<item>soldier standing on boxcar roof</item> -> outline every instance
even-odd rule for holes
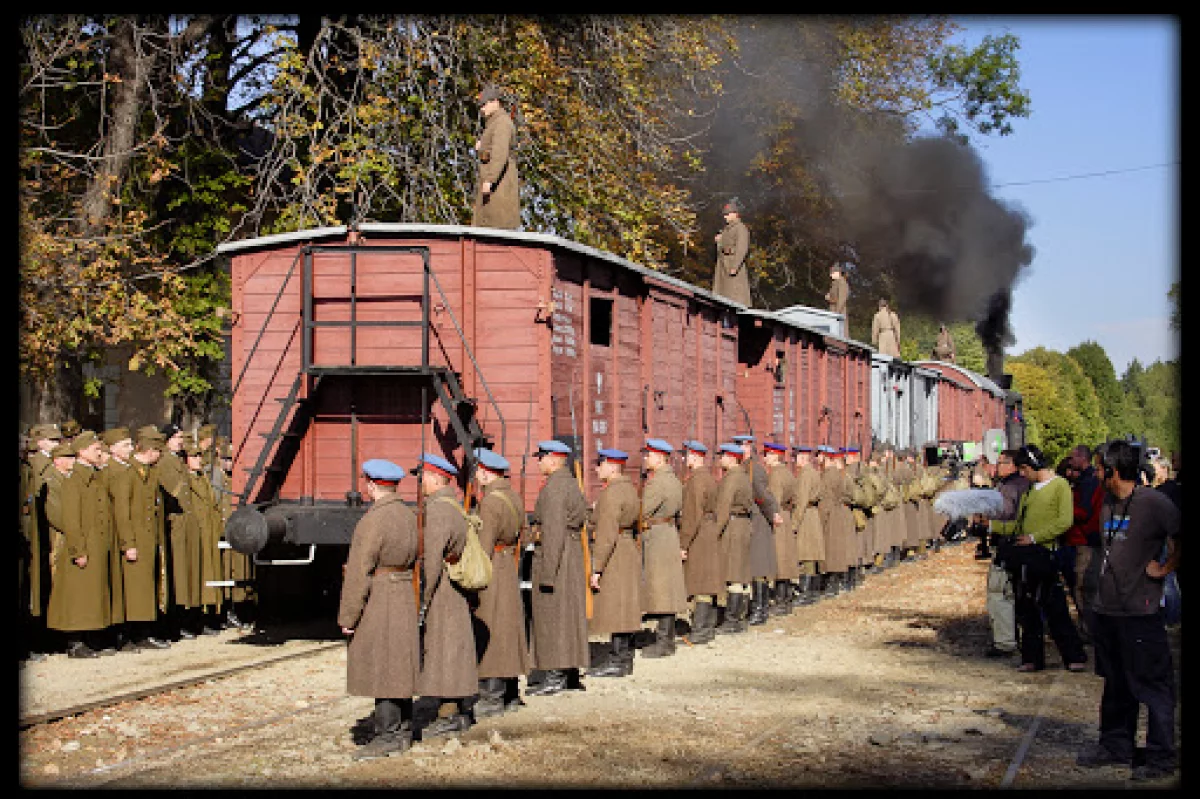
[[[458,472],[455,466],[440,456],[425,452],[412,472],[421,478],[425,500],[423,600],[426,608],[422,666],[417,691],[423,697],[436,697],[442,704],[437,718],[421,729],[421,738],[465,731],[471,726],[470,702],[479,690],[475,643],[467,594],[448,575],[445,564],[457,562],[466,544],[467,526],[464,510],[452,483]]]
[[[417,517],[395,492],[404,470],[390,461],[374,458],[361,464],[370,506],[355,527],[346,561],[337,619],[342,632],[350,637],[347,653],[347,693],[375,698],[370,739],[354,754],[355,759],[373,759],[406,750],[411,744],[413,733],[413,701],[420,673],[420,644],[417,603],[412,579],[418,554]]]
[[[488,586],[476,592],[473,604],[480,699],[474,709],[476,717],[495,715],[522,705],[519,693],[519,678],[529,674],[531,659],[526,636],[523,605],[520,591],[517,558],[522,543],[525,515],[522,500],[513,490],[508,478],[509,462],[499,454],[487,449],[475,449],[474,454],[477,464],[474,477],[482,492],[478,512],[482,523],[479,532],[480,544],[491,557],[492,576]]]
[[[938,337],[932,352],[932,358],[952,363],[956,363],[956,350],[953,338],[945,323],[941,323],[939,330]]]
[[[821,473],[813,462],[813,447],[802,445],[795,447],[796,473],[796,493],[794,523],[797,533],[797,555],[800,573],[799,582],[800,604],[811,604],[819,599],[822,578],[817,565],[825,559],[825,547],[818,505],[820,491]]]
[[[520,227],[519,185],[515,147],[516,130],[511,117],[503,107],[499,88],[493,84],[486,84],[476,97],[485,120],[483,133],[474,146],[479,162],[476,193],[473,205],[472,225],[514,230]]]
[[[570,450],[563,442],[548,440],[539,443],[536,455],[540,472],[547,478],[538,496],[533,516],[535,550],[532,557],[531,574],[532,591],[531,604],[533,639],[531,643],[534,669],[546,671],[544,681],[526,691],[526,695],[549,695],[569,688],[582,689],[578,675],[589,663],[586,597],[590,564],[584,564],[581,531],[588,519],[588,506],[577,481],[567,466]]]
[[[831,284],[825,298],[829,305],[829,310],[845,316],[847,312],[848,299],[850,295],[849,286],[841,263],[835,263],[830,267]]]
[[[641,628],[644,581],[639,533],[640,500],[636,489],[623,470],[629,454],[618,449],[601,449],[598,453],[597,475],[604,485],[596,499],[593,513],[590,582],[595,593],[592,618],[588,621],[589,636],[610,637],[610,651],[602,662],[587,672],[592,677],[621,677],[631,675],[633,668],[633,637]]]
[[[769,489],[767,472],[755,454],[754,437],[748,434],[734,435],[733,440],[741,445],[745,454],[743,466],[749,474],[753,490],[752,529],[748,556],[751,582],[751,601],[748,617],[749,625],[759,625],[765,623],[768,616],[768,580],[774,578],[777,568],[773,529],[783,521],[777,500]]]
[[[753,490],[749,474],[741,464],[746,453],[738,443],[722,443],[720,447],[720,464],[724,472],[717,489],[716,510],[716,525],[719,532],[726,585],[726,600],[725,617],[717,629],[718,633],[742,633],[746,631],[750,589],[750,574],[749,553],[752,509],[754,505]]]
[[[742,210],[739,201],[735,198],[723,204],[722,213],[726,224],[715,237],[717,248],[717,259],[714,273],[713,292],[746,306],[752,306],[747,267],[747,257],[749,249],[749,233],[740,216]]]
[[[796,482],[793,473],[783,461],[787,451],[786,445],[768,441],[763,444],[763,456],[768,482],[768,490],[778,503],[781,520],[773,526],[776,560],[776,571],[772,578],[772,602],[769,611],[772,615],[785,615],[791,612],[794,602],[793,588],[800,574],[795,528],[792,521],[796,508]]]
[[[707,447],[699,441],[690,440],[683,443],[688,474],[683,483],[682,506],[679,531],[686,590],[694,604],[689,642],[693,644],[706,644],[714,641],[717,613],[717,597],[725,593],[724,562],[721,556],[721,544],[716,514],[717,483],[707,464]]]
[[[878,302],[879,307],[872,321],[872,343],[880,353],[895,357],[900,357],[900,324],[897,314],[890,308],[886,298],[880,298]]]
[[[683,500],[683,487],[671,466],[669,458],[675,447],[661,439],[653,438],[646,441],[644,446],[645,464],[650,473],[643,486],[641,499],[643,530],[642,552],[645,582],[642,597],[642,612],[656,622],[655,642],[640,651],[643,657],[660,657],[675,654],[675,624],[677,617],[687,611],[687,595],[678,527],[678,522]]]

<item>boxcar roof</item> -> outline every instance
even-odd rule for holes
[[[996,396],[1004,396],[1006,392],[998,386],[995,382],[984,376],[956,364],[938,360],[924,360],[913,362],[918,365],[929,364],[935,364],[955,371],[967,378],[973,384],[986,390]]]
[[[827,339],[831,339],[864,350],[874,350],[870,345],[818,328],[811,327],[792,320],[778,312],[747,308],[743,308],[738,312],[740,316],[748,316],[761,318],[791,327],[807,331]]]

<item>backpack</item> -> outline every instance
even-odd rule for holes
[[[437,500],[451,503],[463,516],[467,524],[466,543],[458,561],[454,563],[446,563],[447,574],[452,581],[465,590],[477,591],[487,587],[490,582],[492,567],[490,554],[485,552],[480,542],[478,532],[483,522],[478,515],[467,513],[456,500],[441,496]]]

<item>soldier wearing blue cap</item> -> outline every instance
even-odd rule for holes
[[[588,625],[589,636],[607,636],[610,640],[610,648],[604,660],[588,672],[591,677],[623,677],[632,673],[634,655],[632,642],[635,634],[641,629],[643,577],[639,520],[641,509],[637,490],[623,471],[629,454],[617,449],[603,449],[598,452],[597,476],[604,484],[595,501],[593,516],[590,584],[594,592],[593,613]]]
[[[825,559],[824,539],[818,507],[821,485],[821,472],[817,465],[813,446],[798,446],[795,453],[796,471],[796,496],[793,520],[796,531],[797,558],[800,572],[797,603],[804,605],[813,603],[820,597],[822,576],[817,565]]]
[[[588,568],[583,556],[582,529],[588,518],[587,504],[576,478],[566,466],[570,449],[560,441],[539,441],[537,453],[540,472],[547,478],[537,498],[532,519],[535,545],[531,568],[532,593],[531,598],[533,670],[545,672],[545,679],[536,686],[527,686],[526,695],[551,695],[567,689],[582,689],[578,674],[589,664],[587,608]]]
[[[649,475],[643,484],[641,500],[643,528],[644,614],[656,622],[655,642],[640,651],[643,657],[659,657],[672,655],[675,651],[675,624],[677,617],[687,611],[687,596],[678,526],[679,515],[682,511],[683,487],[671,466],[669,458],[675,447],[662,439],[650,438],[644,445],[644,463]]]
[[[773,528],[782,523],[777,500],[769,490],[766,470],[755,456],[754,436],[735,436],[743,448],[745,455],[743,465],[750,477],[753,491],[751,536],[748,557],[750,576],[750,606],[748,616],[749,625],[765,624],[768,614],[769,580],[773,579],[777,569]]]
[[[387,459],[370,459],[361,466],[370,505],[354,529],[345,566],[337,619],[342,632],[350,638],[347,654],[347,693],[376,699],[363,747],[355,754],[355,759],[373,759],[404,751],[411,745],[413,734],[413,697],[418,691],[421,653],[417,603],[413,581],[419,548],[417,517],[395,491],[404,474],[403,469]]]
[[[717,614],[716,598],[725,593],[724,573],[721,555],[721,543],[716,523],[717,483],[707,463],[707,447],[698,441],[685,441],[684,445],[687,474],[683,482],[682,499],[679,533],[686,591],[693,606],[690,629],[687,640],[693,645],[708,644],[714,640]]]
[[[727,443],[720,446],[720,464],[724,472],[717,486],[716,509],[716,525],[721,546],[726,596],[724,618],[715,629],[717,633],[745,633],[750,593],[749,549],[753,500],[753,489],[748,474],[741,464],[745,454],[740,444]]]
[[[467,596],[448,576],[445,566],[458,560],[465,546],[467,535],[466,514],[452,482],[458,473],[458,468],[437,454],[423,453],[415,470],[419,474],[425,507],[422,601],[425,606],[424,652],[417,692],[423,697],[437,698],[442,706],[452,708],[448,715],[440,715],[421,730],[422,739],[440,734],[460,732],[470,728],[472,722],[468,703],[478,690],[475,642]]]
[[[777,499],[781,521],[773,527],[776,561],[776,571],[769,583],[771,590],[769,613],[773,615],[786,615],[792,611],[799,573],[796,533],[792,522],[796,498],[796,488],[794,474],[785,462],[788,446],[768,440],[763,446],[763,458],[767,475],[769,492]]]
[[[820,567],[825,574],[825,595],[830,596],[835,595],[844,589],[846,576],[855,551],[856,533],[854,517],[849,503],[853,488],[845,472],[843,454],[832,447],[826,446],[827,465],[822,473],[822,492],[819,504],[825,541],[825,559]]]
[[[480,519],[479,540],[485,551],[491,553],[492,576],[488,585],[477,592],[473,610],[477,629],[488,630],[488,635],[476,637],[479,699],[473,710],[477,718],[516,709],[523,704],[519,694],[519,678],[529,674],[531,659],[525,630],[524,607],[520,593],[518,561],[525,518],[523,502],[513,489],[507,476],[509,461],[489,449],[476,449],[473,454],[477,463],[475,477],[480,493],[478,512]]]

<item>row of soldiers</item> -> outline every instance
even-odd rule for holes
[[[394,493],[404,471],[388,460],[372,460],[362,467],[373,502],[351,539],[338,622],[351,639],[347,665],[349,693],[376,698],[376,710],[354,728],[359,758],[383,757],[406,749],[414,737],[413,697],[434,697],[438,716],[421,730],[422,737],[467,729],[479,717],[511,711],[523,705],[518,680],[526,678],[526,697],[583,689],[583,679],[632,675],[635,650],[643,657],[671,657],[681,635],[692,645],[710,644],[720,635],[735,635],[795,608],[858,586],[864,576],[940,543],[943,523],[929,502],[945,476],[920,464],[916,452],[877,448],[865,464],[856,448],[788,446],[743,435],[711,452],[699,441],[682,444],[683,480],[674,471],[675,446],[659,438],[646,440],[638,484],[626,471],[628,452],[600,449],[594,468],[602,486],[591,504],[585,499],[581,471],[566,443],[541,441],[535,454],[544,480],[531,515],[521,514],[522,500],[509,481],[509,462],[491,450],[475,450],[478,503],[458,499],[453,486],[459,472],[441,457],[425,454],[412,473],[421,475],[424,499],[415,512]],[[492,576],[486,587],[472,591],[456,584],[447,567],[463,556],[471,518],[478,520],[478,541],[491,558]],[[520,597],[520,552],[530,546],[528,610]],[[638,649],[634,640],[649,626],[654,641]],[[590,643],[604,653],[593,659]]]
[[[247,625],[254,596],[249,586],[253,566],[245,556],[220,546],[225,522],[232,510],[229,488],[232,459],[228,441],[215,439],[215,426],[207,425],[189,435],[174,425],[113,428],[97,433],[70,423],[33,425],[26,435],[20,466],[21,532],[18,577],[22,659],[41,660],[50,652],[65,651],[69,657],[80,658],[169,647],[173,641]]]

